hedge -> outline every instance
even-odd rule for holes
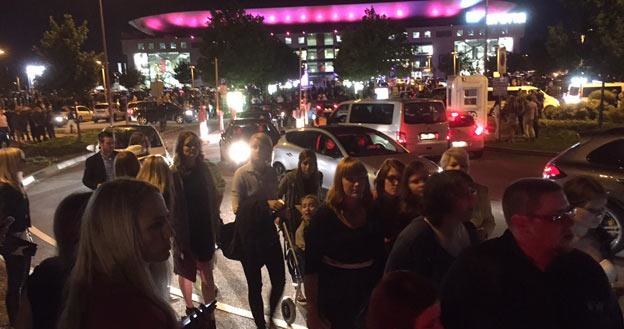
[[[591,99],[589,101],[576,104],[564,104],[558,109],[545,109],[542,114],[545,119],[556,120],[576,120],[593,121],[598,119],[599,113],[599,100]],[[624,123],[624,107],[617,107],[611,104],[605,103],[603,113],[605,122],[620,123]]]

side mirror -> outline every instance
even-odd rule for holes
[[[92,144],[90,145],[89,145],[85,148],[90,152],[95,152],[96,146],[97,145]]]

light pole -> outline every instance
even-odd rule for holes
[[[94,61],[100,66],[101,70],[102,81],[102,85],[106,93],[107,86],[106,83],[106,79],[105,70],[104,66],[102,62],[98,60]]]
[[[191,79],[191,87],[194,88],[194,72],[195,66],[193,65],[188,66],[190,67]]]
[[[114,115],[113,111],[112,102],[111,91],[108,85],[109,80],[109,62],[107,50],[106,37],[102,0],[98,0],[99,4],[99,9],[101,28],[102,40],[104,59],[103,68],[104,72],[103,77],[104,77],[103,82],[105,90],[106,98],[109,110],[110,118],[110,122],[112,126],[114,122]]]
[[[453,64],[453,76],[457,76],[457,53],[458,52],[454,51],[450,54],[452,54]]]

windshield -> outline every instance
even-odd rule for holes
[[[437,102],[417,102],[413,103],[408,103],[404,104],[404,122],[407,124],[424,124],[444,122],[445,121],[444,104]]]
[[[334,133],[334,134],[345,149],[349,156],[354,156],[358,157],[384,155],[390,155],[406,153],[406,151],[397,143],[390,138],[378,132],[370,130],[354,133],[350,131],[342,133]]]
[[[352,104],[351,110],[350,123],[375,124],[392,124],[392,120],[394,111],[394,104],[390,103],[389,104],[371,103],[368,104],[364,103]]]
[[[568,94],[572,96],[575,96],[579,94],[579,89],[581,88],[577,87],[572,87],[572,85],[569,89],[569,93]]]
[[[150,147],[161,147],[163,146],[160,138],[157,132],[152,127],[148,126],[144,127],[140,126],[134,127],[126,127],[116,128],[114,131],[115,149],[124,149],[128,147],[129,139],[133,132],[139,131],[148,137],[150,143]],[[109,129],[106,130],[110,131]]]

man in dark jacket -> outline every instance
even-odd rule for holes
[[[100,151],[86,160],[84,173],[82,181],[84,185],[92,189],[96,189],[102,183],[112,180],[114,171],[113,166],[114,159],[117,153],[114,149],[114,142],[112,133],[107,131],[101,131],[98,136]]]
[[[502,204],[506,221],[509,228],[501,237],[490,240],[467,251],[459,257],[448,273],[441,290],[442,321],[446,329],[478,329],[565,328],[592,328],[617,329],[624,328],[623,319],[607,278],[601,267],[588,255],[572,248],[573,210],[560,186],[550,180],[534,179],[522,179],[509,186],[504,193]]]

